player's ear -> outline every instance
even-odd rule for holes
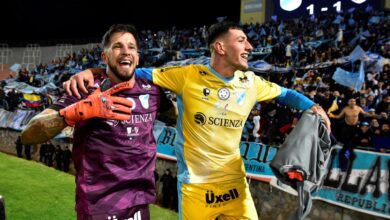
[[[107,55],[105,50],[103,50],[103,52],[101,54],[101,59],[106,65],[107,63]]]
[[[138,55],[135,59],[135,66],[138,66],[139,64],[139,57]]]
[[[219,41],[214,42],[214,46],[213,44],[215,50],[217,54],[222,55],[226,54],[225,53],[224,45],[223,42]]]

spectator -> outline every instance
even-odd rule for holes
[[[55,157],[56,165],[56,169],[61,170],[63,170],[63,151],[60,145],[56,145],[55,150]]]
[[[24,144],[24,149],[25,155],[27,160],[31,160],[31,145],[27,144],[25,146]]]
[[[46,143],[42,143],[40,146],[39,153],[39,161],[43,163],[47,164],[47,159],[46,155],[47,153],[48,147]]]
[[[54,166],[53,165],[53,159],[55,152],[55,147],[49,140],[47,143],[46,160],[46,164],[50,167]]]
[[[383,153],[390,153],[390,127],[389,122],[384,122],[381,126],[381,130],[379,135],[378,135],[374,138],[374,142],[375,148],[379,151]]]
[[[21,140],[21,136],[18,136],[16,142],[15,140],[16,148],[16,152],[18,157],[21,158],[23,157],[22,152],[23,154],[23,145]]]
[[[166,169],[164,173],[160,179],[160,183],[161,181],[163,185],[162,190],[163,201],[162,202],[162,206],[166,208],[170,208],[173,194],[172,193],[172,187],[175,191],[173,180],[174,181],[170,168]]]
[[[375,150],[374,146],[373,148],[372,137],[373,135],[371,130],[370,129],[370,123],[365,121],[360,124],[359,130],[355,136],[356,142],[357,147],[360,148],[367,150]]]
[[[63,171],[65,172],[69,172],[69,168],[71,160],[72,154],[72,153],[68,146],[65,146],[65,148],[63,152],[62,161]]]

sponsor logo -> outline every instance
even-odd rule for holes
[[[212,125],[224,127],[230,128],[231,127],[242,127],[242,120],[234,120],[223,118],[209,117],[207,123],[207,124]]]
[[[153,117],[152,114],[148,113],[150,114],[133,115],[131,115],[129,120],[125,120],[121,121],[120,120],[121,124],[132,124],[145,123],[153,121]]]
[[[202,70],[200,70],[199,73],[202,77],[203,76],[207,75],[207,72],[206,72]]]
[[[151,90],[151,85],[147,84],[148,85],[142,84],[142,88],[145,90]]]
[[[248,81],[248,77],[246,76],[242,76],[244,77],[239,77],[239,81],[242,83],[247,83]]]
[[[243,91],[236,91],[236,100],[237,104],[241,106],[242,104],[243,106],[246,97],[246,93]]]
[[[229,104],[227,103],[216,102],[215,106],[216,106],[217,109],[221,109],[228,110]]]
[[[243,123],[243,121],[241,120],[234,120],[225,118],[211,117],[207,118],[206,115],[200,112],[198,112],[194,115],[194,119],[197,124],[201,125],[205,125],[205,124],[217,126],[225,127],[229,128],[232,127],[236,128],[237,127],[242,127]]]
[[[110,125],[111,126],[115,127],[116,126],[120,123],[123,125],[132,124],[136,124],[152,122],[153,120],[153,115],[149,113],[147,114],[136,115],[134,114],[130,115],[130,119],[128,120],[120,120],[122,121],[116,120],[106,120],[106,123]]]
[[[136,211],[138,212],[134,213],[133,217],[126,218],[123,220],[142,220],[141,215],[141,211]],[[116,215],[111,215],[113,216],[109,216],[108,215],[107,220],[121,220],[117,218]]]
[[[166,67],[159,69],[161,73],[171,69],[180,68],[180,66],[168,66],[170,67]]]
[[[203,91],[203,95],[205,96],[209,96],[210,94],[210,89],[208,88],[204,88]]]
[[[230,91],[226,88],[222,88],[218,90],[218,96],[220,100],[227,100],[230,96]]]
[[[113,216],[109,216],[108,215],[107,220],[118,220],[116,216],[114,215]]]
[[[253,75],[245,73],[243,74],[245,75],[238,77],[240,83],[236,86],[239,88],[243,88],[245,89],[249,88],[250,84],[250,81],[251,83],[253,79]]]
[[[127,136],[130,137],[130,141],[132,139],[131,137],[135,136],[139,136],[139,127],[127,127]]]
[[[228,111],[229,105],[230,104],[226,103],[217,102],[216,105],[215,105],[218,110],[218,114],[221,115],[226,116]]]
[[[220,195],[214,194],[215,193],[211,190],[207,190],[207,192],[205,194],[205,201],[208,205],[212,204],[216,204],[226,202],[238,198],[239,196],[238,192],[236,188],[232,188],[234,189],[231,189],[227,192],[223,194]]]
[[[149,109],[149,103],[148,99],[149,101],[149,96],[151,95],[147,94],[144,94],[146,95],[141,95],[140,94],[139,99],[143,108],[145,109]]]
[[[206,123],[206,117],[203,113],[199,112],[197,112],[194,117],[195,118],[195,122],[198,124],[203,125]]]
[[[136,107],[136,103],[134,99],[130,97],[125,98],[127,99],[133,103],[131,109],[132,110],[134,110]]]

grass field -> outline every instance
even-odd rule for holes
[[[7,219],[12,220],[71,220],[75,219],[74,203],[75,189],[74,176],[54,169],[34,161],[29,161],[15,157],[6,154],[0,153],[0,195],[2,195],[5,201]],[[159,207],[154,205],[150,205],[151,215],[151,219],[162,220],[178,219],[177,213]]]

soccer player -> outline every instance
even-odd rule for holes
[[[134,72],[139,60],[136,28],[131,25],[118,25],[112,26],[105,34],[102,41],[103,51],[101,56],[106,65],[106,70],[95,79],[95,84],[98,88],[89,91],[89,95],[84,95],[80,101],[76,98],[65,94],[53,105],[33,118],[22,132],[22,143],[34,144],[43,142],[53,137],[68,125],[74,126],[72,155],[76,171],[76,202],[77,220],[92,219],[150,219],[148,204],[155,202],[156,196],[154,175],[156,155],[156,145],[153,135],[153,125],[159,110],[168,110],[172,105],[160,88],[149,81],[134,76]]]
[[[150,68],[136,69],[136,75],[147,79],[163,88],[173,91],[177,96],[177,104],[179,113],[177,125],[178,137],[176,152],[178,171],[179,219],[259,219],[246,180],[245,168],[240,153],[239,144],[244,124],[253,106],[258,102],[276,98],[280,101],[292,107],[302,110],[311,109],[322,116],[330,131],[330,122],[324,110],[306,97],[294,91],[267,81],[250,71],[246,71],[248,67],[248,57],[253,48],[240,26],[234,23],[226,21],[212,25],[209,29],[208,44],[211,54],[210,65],[191,65],[180,67]],[[78,89],[85,91],[84,83],[93,84],[92,70],[97,75],[101,70],[91,69],[74,76],[71,81],[65,82],[64,87],[70,94],[79,95]]]

